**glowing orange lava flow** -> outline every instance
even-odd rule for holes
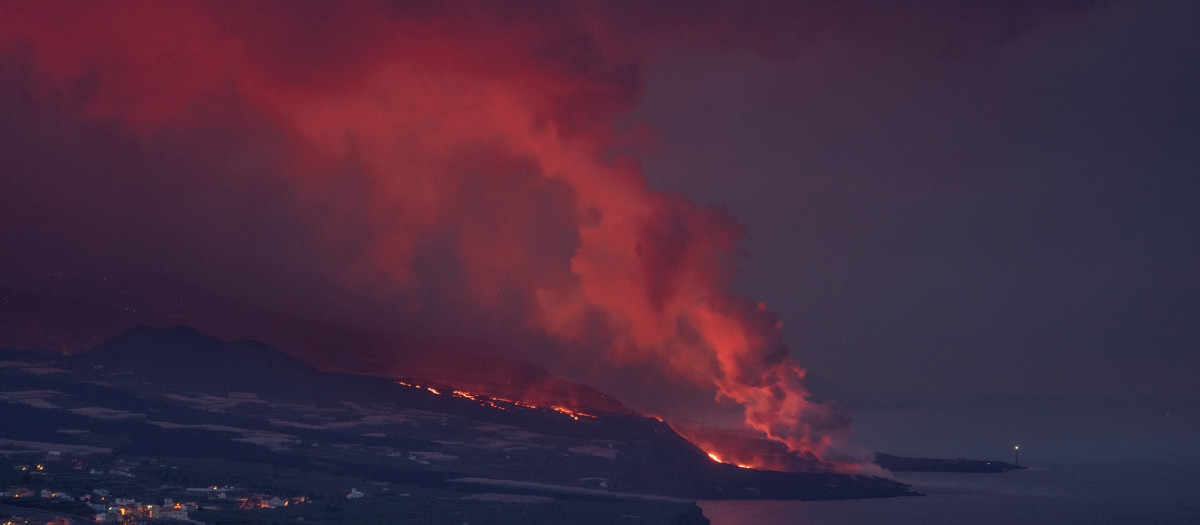
[[[539,405],[522,401],[488,396],[460,390],[452,390],[450,396],[466,399],[477,402],[482,406],[503,410],[507,410],[512,407],[518,407],[537,410],[551,410],[567,416],[577,421],[582,417],[597,418],[594,415],[557,405]],[[442,392],[432,387],[396,380],[395,383],[404,386],[421,390],[425,390],[437,395],[444,395]]]
[[[718,463],[730,464],[736,466],[740,468],[748,469],[752,469],[753,467],[745,464],[733,463],[727,462],[723,460],[716,454],[711,452],[707,452],[708,457],[714,461]]]

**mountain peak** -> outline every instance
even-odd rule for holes
[[[179,325],[166,328],[139,325],[123,332],[99,345],[85,355],[110,370],[129,372],[143,381],[170,381],[175,389],[180,387],[200,391],[225,391],[240,390],[277,383],[288,383],[302,380],[316,372],[312,367],[271,346],[253,341],[224,341],[189,326]]]
[[[92,350],[91,354],[103,354],[111,352],[120,352],[133,348],[149,346],[158,346],[169,349],[185,347],[219,344],[219,340],[192,327],[184,325],[177,325],[165,328],[158,328],[150,325],[142,324],[126,330],[102,343]]]

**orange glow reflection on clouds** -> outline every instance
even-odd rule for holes
[[[245,5],[149,1],[110,3],[9,3],[0,22],[0,49],[17,51],[34,71],[32,84],[42,101],[76,109],[83,118],[116,121],[138,136],[155,137],[181,127],[237,122],[253,113],[259,124],[274,126],[289,145],[268,176],[288,181],[311,215],[301,218],[330,260],[318,261],[330,280],[360,293],[403,296],[419,289],[454,295],[483,312],[518,311],[525,330],[548,334],[568,348],[603,346],[607,358],[618,363],[651,363],[744,406],[747,424],[796,451],[835,463],[869,462],[869,454],[848,444],[849,423],[830,407],[809,402],[802,369],[788,357],[778,319],[763,306],[728,292],[744,231],[726,212],[650,189],[635,160],[609,153],[619,137],[611,120],[632,105],[639,93],[637,50],[614,47],[600,15],[566,5],[540,17],[464,3],[399,14],[383,3],[359,2],[326,8],[269,3]],[[460,271],[445,283],[422,278],[417,263],[433,246],[445,251]]]

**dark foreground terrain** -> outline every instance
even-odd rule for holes
[[[148,517],[169,512],[207,523],[294,523],[302,519],[322,523],[706,523],[695,499],[844,499],[912,495],[907,486],[887,479],[826,473],[789,473],[749,470],[714,462],[661,421],[624,412],[578,412],[569,407],[533,406],[421,382],[322,372],[258,342],[223,342],[186,327],[156,329],[139,326],[80,356],[0,350],[0,496],[6,504],[23,505],[34,500],[62,505],[61,513],[92,519],[97,514]]]

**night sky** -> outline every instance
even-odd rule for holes
[[[451,2],[66,3],[5,1],[0,11],[0,346],[82,350],[136,323],[189,324],[226,338],[259,338],[326,367],[405,362],[453,349],[526,361],[609,392],[632,407],[669,416],[728,422],[730,414],[822,459],[854,462],[865,446],[899,454],[1005,457],[1020,442],[1023,460],[1200,457],[1200,99],[1200,4],[1185,1],[893,2],[510,2]],[[855,419],[853,436],[843,411],[803,397],[837,398]],[[714,404],[714,391],[739,403]]]

